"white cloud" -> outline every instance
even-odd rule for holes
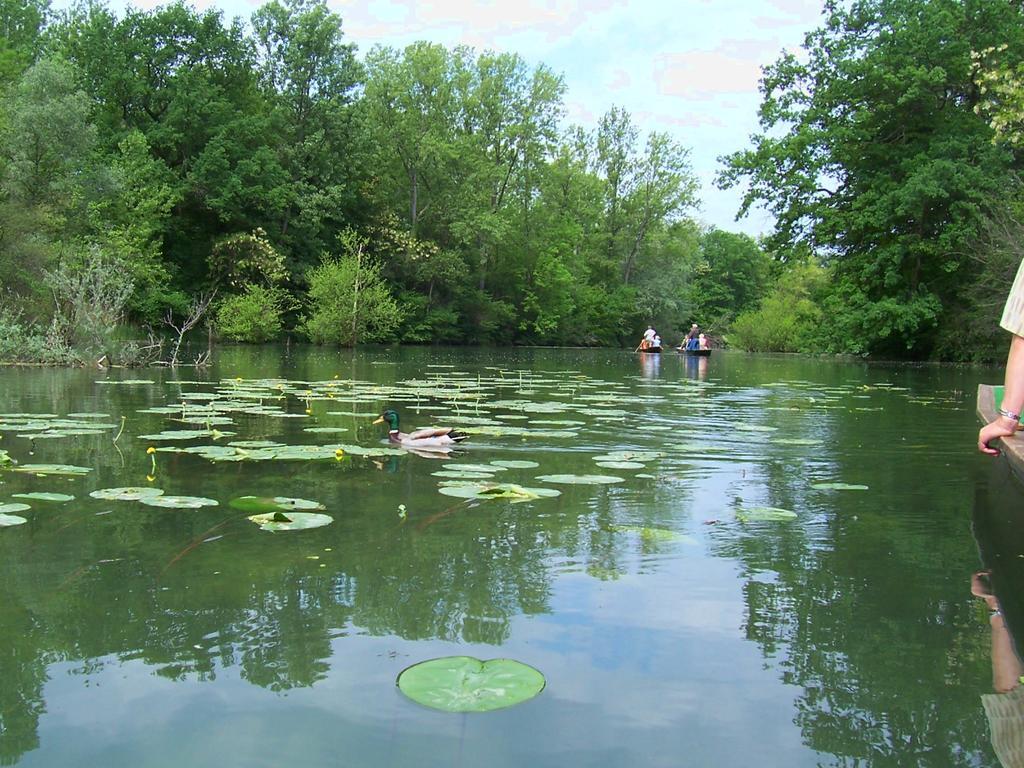
[[[697,101],[707,101],[724,94],[744,94],[757,92],[762,66],[776,57],[779,46],[777,41],[748,40],[722,41],[715,49],[661,54],[655,58],[654,80],[659,94]]]
[[[439,32],[454,37],[457,41],[480,48],[501,49],[507,47],[501,42],[510,36],[528,33],[538,35],[550,44],[572,37],[590,18],[620,4],[622,0],[598,0],[584,4],[573,0],[518,0],[514,3],[495,0],[478,0],[472,3],[461,0],[378,0],[368,3],[357,0],[336,0],[331,4],[341,13],[349,34],[357,39],[370,40],[383,37],[436,38]]]

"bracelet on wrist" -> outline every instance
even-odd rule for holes
[[[1021,414],[1017,413],[1007,410],[1000,408],[998,410],[998,414],[1003,417],[1019,423],[1020,422]]]

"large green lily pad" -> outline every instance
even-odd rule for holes
[[[535,461],[525,460],[496,460],[489,463],[495,466],[510,469],[526,469],[540,467],[539,463]]]
[[[8,503],[4,504],[0,504],[0,514],[5,514],[10,513],[30,510],[32,506],[22,503]]]
[[[559,484],[610,484],[624,482],[624,478],[606,475],[598,475],[586,474],[582,475],[566,474],[554,474],[552,475],[542,475],[535,478],[542,481]]]
[[[824,482],[822,483],[811,484],[811,488],[817,490],[867,490],[870,488],[866,485],[850,484],[839,482]]]
[[[333,522],[333,518],[328,515],[306,512],[286,512],[278,511],[270,513],[248,516],[249,520],[259,525],[261,529],[273,532],[309,529],[325,526]]]
[[[492,474],[501,471],[507,471],[506,468],[497,465],[464,463],[447,463],[442,466],[446,470],[483,473]]]
[[[218,506],[218,501],[204,497],[184,496],[161,496],[148,496],[138,499],[139,502],[146,505],[156,507],[182,509],[198,509],[207,506]]]
[[[546,681],[542,673],[530,666],[511,659],[493,659],[485,661],[466,656],[453,656],[424,661],[407,668],[398,676],[397,685],[406,696],[424,706],[447,712],[483,712],[506,708],[532,699],[544,689]]]
[[[14,471],[39,475],[82,476],[93,470],[90,468],[71,465],[53,464],[24,464],[13,468]]]
[[[119,487],[117,488],[100,489],[90,492],[90,497],[103,500],[137,501],[145,498],[163,496],[163,489],[148,487]]]
[[[552,497],[562,495],[559,490],[547,488],[530,488],[508,483],[497,484],[491,483],[459,483],[461,484],[443,485],[438,489],[441,494],[458,498],[475,499],[501,499],[514,503],[528,501],[544,497]]]
[[[76,497],[72,495],[57,493],[35,492],[27,493],[12,494],[12,498],[20,498],[47,502],[64,503],[72,500]]]
[[[26,518],[16,515],[12,515],[0,513],[0,527],[8,527],[23,524],[27,522]]]
[[[595,465],[602,468],[613,469],[642,469],[647,466],[643,463],[627,461],[596,461]]]
[[[440,470],[442,471],[433,472],[431,476],[453,479],[476,480],[494,478],[494,472],[465,471],[455,470]]]
[[[299,498],[243,496],[228,501],[230,507],[246,512],[255,513],[265,513],[299,511],[324,510],[324,505],[318,502]]]

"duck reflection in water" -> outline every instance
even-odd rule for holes
[[[989,723],[992,745],[1003,768],[1024,768],[1024,687],[1020,682],[1024,667],[1015,649],[1014,641],[999,602],[992,588],[991,573],[986,570],[974,574],[971,581],[971,593],[984,601],[989,609],[993,681],[994,693],[982,694],[982,703]]]

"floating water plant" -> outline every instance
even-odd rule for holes
[[[489,463],[495,466],[510,469],[524,469],[535,468],[540,466],[538,462],[527,460],[496,460]]]
[[[196,509],[208,506],[218,506],[218,501],[211,499],[202,497],[184,496],[162,496],[146,496],[138,499],[139,502],[146,505],[156,507],[182,509]]]
[[[441,471],[433,472],[431,476],[453,479],[475,480],[480,479],[488,479],[494,477],[494,472],[481,472],[454,470],[443,470]],[[492,468],[496,470],[499,468]]]
[[[443,465],[444,469],[449,470],[472,472],[480,472],[492,474],[499,471],[506,471],[506,468],[497,465],[462,463],[447,463]]]
[[[596,466],[603,468],[616,469],[643,469],[646,465],[638,462],[622,461],[595,461]]]
[[[23,524],[27,522],[26,518],[16,515],[0,513],[0,527],[9,527]]]
[[[466,656],[452,656],[421,662],[403,670],[396,682],[399,689],[410,699],[427,707],[447,712],[486,712],[513,706],[533,698],[543,690],[546,684],[543,674],[533,667],[511,659],[493,659],[485,661]]]
[[[309,529],[325,526],[334,521],[330,515],[306,512],[284,512],[278,511],[270,513],[249,516],[247,519],[259,525],[261,529],[273,532]]]
[[[0,514],[4,514],[17,512],[30,510],[31,506],[27,504],[14,502],[16,503],[12,503],[0,504]]]
[[[314,501],[300,498],[243,496],[231,500],[227,503],[232,508],[251,513],[263,513],[325,510],[324,504]]]
[[[586,474],[582,475],[567,474],[540,475],[536,479],[546,482],[558,484],[610,484],[624,482],[624,478],[614,476]]]
[[[35,492],[25,493],[12,494],[12,498],[18,498],[41,501],[59,503],[64,503],[72,500],[76,497],[72,495],[57,493]]]
[[[534,500],[538,498],[559,496],[560,492],[555,489],[545,488],[530,488],[508,483],[499,484],[483,483],[459,483],[461,484],[443,485],[439,488],[439,492],[444,495],[460,498],[485,500],[490,499],[501,499],[515,503]]]
[[[119,487],[117,488],[100,489],[90,492],[89,496],[93,498],[104,500],[137,501],[146,498],[154,497],[163,495],[163,490],[157,488],[147,487]]]
[[[820,490],[867,490],[870,488],[866,485],[850,484],[839,482],[825,482],[810,485],[811,489]]]
[[[72,476],[83,476],[93,470],[90,468],[71,465],[53,464],[26,464],[13,467],[13,471],[34,474],[41,476],[49,475]]]

